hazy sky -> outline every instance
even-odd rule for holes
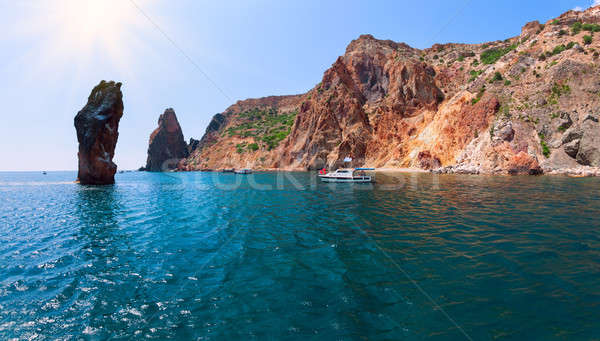
[[[125,107],[115,159],[120,169],[134,169],[145,163],[149,135],[156,126],[158,117],[168,106],[175,109],[186,139],[201,137],[211,117],[239,99],[272,95],[303,93],[320,81],[323,73],[345,49],[351,40],[365,33],[423,48],[438,42],[474,43],[508,38],[519,34],[522,25],[531,20],[545,21],[575,7],[588,8],[591,0],[415,1],[305,1],[96,0],[0,0],[0,67],[2,115],[0,126],[1,170],[75,170],[77,166],[77,144],[73,118],[84,105],[91,89],[102,79],[121,81]],[[151,23],[156,23],[206,74],[224,93],[220,91]],[[136,8],[136,3],[147,15],[151,22]]]

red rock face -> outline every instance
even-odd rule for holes
[[[118,137],[118,126],[123,113],[122,93],[120,89],[121,83],[101,81],[92,91],[84,108],[78,112],[74,120],[79,145],[78,160],[78,182],[87,185],[105,185],[114,183],[114,175],[117,170],[117,165],[112,161]]]
[[[158,128],[154,130],[150,137],[149,142],[148,155],[146,167],[146,171],[164,171],[177,168],[180,161],[189,156],[188,146],[184,139],[183,133],[176,116],[175,112],[172,108],[168,108],[159,118],[158,123]]]
[[[536,159],[524,152],[520,152],[517,154],[512,156],[509,161],[507,169],[509,174],[516,175],[518,174],[535,175],[541,174],[543,172]]]
[[[402,122],[404,118],[411,117],[426,109],[434,109],[445,96],[436,86],[434,69],[419,61],[417,51],[404,44],[376,40],[371,36],[365,35],[354,41],[349,45],[344,56],[340,57],[324,75],[322,82],[306,96],[290,135],[282,148],[278,167],[293,168],[316,169],[324,167],[339,167],[345,157],[352,157],[354,166],[369,163],[369,159],[377,158],[381,152],[388,153],[381,145],[389,145],[395,140],[401,140],[403,135],[408,134],[410,127]]]
[[[332,68],[326,72],[321,86],[310,93],[309,99],[302,104],[290,135],[282,150],[282,155],[278,163],[280,167],[297,167],[313,169],[320,168],[326,165],[337,164],[346,156],[353,157],[358,164],[363,161],[370,128],[367,117],[361,108],[366,99],[352,78],[352,74],[347,68],[345,63],[339,59]]]

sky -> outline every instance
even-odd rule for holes
[[[266,0],[246,1],[163,0],[0,0],[0,76],[1,82],[0,171],[55,170],[77,170],[77,141],[72,119],[83,107],[92,88],[103,79],[123,82],[124,108],[114,160],[121,169],[136,169],[145,164],[149,135],[157,126],[158,116],[167,108],[174,107],[186,139],[201,137],[213,115],[223,111],[237,100],[266,96],[304,93],[319,83],[325,70],[342,54],[350,41],[362,34],[371,34],[377,38],[404,42],[414,47],[425,48],[439,42],[477,43],[502,39],[518,35],[525,22],[536,20],[544,22],[571,9],[584,9],[592,5],[593,0],[515,0],[491,1],[464,0],[394,1],[313,0],[296,1]]]

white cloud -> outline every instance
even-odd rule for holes
[[[592,0],[590,7],[600,6],[600,0]],[[584,9],[584,8],[580,6],[576,6],[576,7],[572,9],[575,11],[583,11]]]

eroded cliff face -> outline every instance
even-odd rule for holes
[[[216,114],[209,124],[204,135],[195,148],[190,157],[180,163],[179,170],[214,170],[226,168],[239,168],[248,167],[260,169],[273,168],[274,159],[278,159],[278,147],[283,139],[287,137],[299,109],[302,96],[296,95],[292,96],[273,96],[257,99],[250,99],[238,102],[230,107],[223,113]]]
[[[362,36],[350,43],[344,55],[338,58],[317,86],[303,95],[287,97],[285,106],[282,101],[259,99],[240,102],[214,118],[201,142],[201,151],[195,151],[186,169],[212,169],[222,167],[242,167],[292,169],[336,168],[346,156],[353,157],[353,166],[434,168],[441,172],[532,174],[572,171],[590,172],[585,166],[600,167],[600,59],[600,39],[592,34],[600,31],[600,5],[582,12],[570,11],[544,24],[533,22],[526,24],[518,37],[482,44],[454,44],[436,45],[422,51],[400,43],[378,40],[369,35]],[[267,122],[263,117],[247,113],[269,107],[278,115],[297,111],[287,136],[276,144],[265,144],[261,127],[251,122]],[[239,151],[252,144],[251,152]]]
[[[123,114],[122,93],[120,89],[121,83],[101,81],[92,91],[85,106],[77,114],[74,119],[74,123],[79,144],[78,151],[78,176],[77,181],[82,184],[91,185],[105,185],[114,183],[114,175],[117,170],[117,165],[112,161],[119,134],[118,129],[120,120]]]
[[[148,156],[145,170],[154,172],[165,171],[172,169],[176,169],[180,161],[189,156],[189,150],[175,112],[172,108],[168,108],[159,117],[158,126],[150,135],[148,151]]]

